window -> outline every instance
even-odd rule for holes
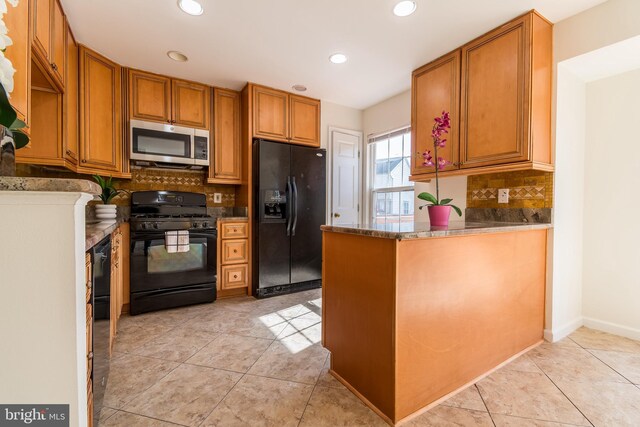
[[[369,138],[371,182],[371,201],[372,211],[370,216],[373,223],[381,224],[413,221],[414,209],[414,197],[413,182],[409,181],[411,158],[411,137],[410,128],[404,128],[397,131]]]

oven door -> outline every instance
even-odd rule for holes
[[[215,290],[216,280],[216,254],[217,234],[215,230],[209,231],[189,231],[189,251],[180,253],[169,253],[165,246],[165,233],[160,231],[131,232],[130,284],[132,293],[177,288],[196,285],[213,285]]]
[[[140,160],[194,165],[194,129],[176,126],[168,124],[163,124],[131,120],[131,154],[130,158],[133,160]]]

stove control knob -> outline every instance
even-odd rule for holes
[[[147,223],[141,223],[140,226],[140,228],[144,230],[147,229]]]
[[[159,227],[158,223],[153,223],[153,227],[154,229],[158,229]]]
[[[203,222],[202,224],[202,228],[208,228],[209,226],[208,222]]]
[[[193,228],[198,228],[200,227],[200,223],[196,222],[195,221],[192,225]]]

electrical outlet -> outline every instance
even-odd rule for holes
[[[505,204],[509,202],[509,189],[498,189],[498,203],[502,203]]]
[[[222,194],[220,193],[214,193],[214,203],[222,203]]]

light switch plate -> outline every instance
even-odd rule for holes
[[[222,203],[222,194],[220,193],[214,193],[214,203]]]
[[[498,203],[502,203],[504,204],[509,203],[509,189],[498,189]]]

